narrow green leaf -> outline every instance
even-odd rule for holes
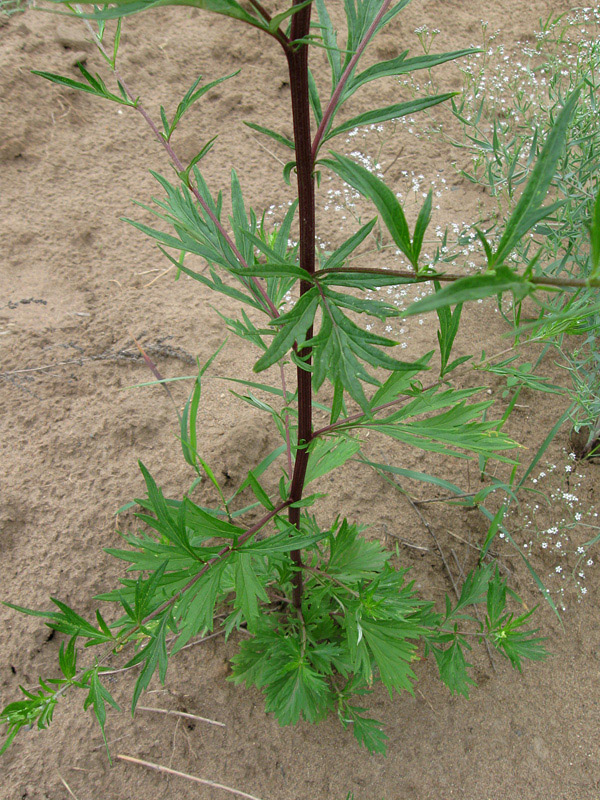
[[[482,546],[479,558],[480,563],[487,553],[498,531],[499,527],[503,520],[506,510],[506,506],[504,503],[495,515],[488,529],[485,540]]]
[[[252,122],[243,121],[245,122],[243,124],[249,128],[267,136],[292,150],[295,150],[294,142],[288,138],[270,129]]]
[[[314,1],[312,0],[303,0],[303,2],[294,3],[294,4],[284,11],[272,17],[271,21],[269,24],[269,31],[274,34],[285,20]]]
[[[160,108],[160,112],[161,120],[163,124],[164,134],[165,138],[168,140],[170,133],[170,128],[169,124],[164,107],[161,104]]]
[[[212,81],[204,86],[197,89],[198,85],[202,79],[202,76],[199,76],[186,93],[177,108],[169,132],[169,138],[186,111],[206,93],[216,86],[229,79],[239,74],[241,70],[237,70],[225,76]]]
[[[344,463],[355,455],[360,449],[360,443],[357,439],[335,437],[327,440],[318,438],[310,444],[310,454],[305,481],[305,485],[327,474]]]
[[[111,4],[100,7],[94,5],[94,13],[77,12],[77,16],[84,19],[100,20],[116,19],[132,15],[152,8],[173,5],[181,5],[194,7],[229,17],[261,29],[267,32],[268,28],[262,17],[255,16],[247,11],[236,0],[112,0]],[[67,5],[67,0],[51,0],[55,3]]]
[[[188,185],[190,180],[189,176],[191,171],[194,167],[197,164],[208,154],[214,145],[218,136],[215,136],[210,139],[192,159],[186,168],[186,169],[179,173],[180,178],[184,184]]]
[[[589,226],[590,238],[590,243],[591,271],[590,278],[594,279],[600,277],[600,191],[599,189],[592,211],[591,222]]]
[[[249,485],[259,502],[269,511],[273,510],[274,506],[267,493],[261,485],[254,473],[250,470],[247,480]]]
[[[134,106],[134,103],[129,100],[111,93],[106,90],[102,90],[96,82],[92,85],[79,82],[69,78],[55,74],[36,70],[31,70],[32,74],[38,75],[54,83],[83,91],[118,103],[122,105]]]
[[[377,470],[399,475],[410,479],[432,484],[460,497],[464,494],[464,490],[450,482],[432,475],[421,472],[393,466],[391,465],[372,462],[362,456],[361,462]]]
[[[331,153],[335,160],[325,159],[320,162],[330,168],[346,182],[366,197],[372,200],[380,214],[384,223],[398,247],[413,264],[413,251],[407,222],[401,206],[393,192],[379,179],[367,170],[350,159],[335,153]]]
[[[492,265],[502,264],[510,254],[514,247],[534,224],[541,218],[539,208],[544,200],[554,176],[558,160],[563,150],[569,124],[576,108],[580,93],[579,87],[567,99],[547,139],[520,199],[506,224],[504,233],[493,256]]]
[[[290,349],[295,341],[301,347],[304,343],[306,334],[313,322],[319,301],[318,293],[316,288],[312,288],[302,295],[292,310],[286,314],[279,317],[276,322],[280,328],[267,352],[254,364],[254,371],[259,372],[271,366],[281,359]]]
[[[341,53],[338,48],[336,32],[326,7],[325,0],[316,0],[316,4],[322,39],[326,50],[326,54],[330,65],[332,78],[332,94],[339,81],[342,73]]]
[[[343,266],[350,255],[366,238],[371,232],[376,223],[377,219],[375,218],[362,227],[331,254],[327,258],[321,265],[321,269],[331,268],[335,268]]]
[[[510,290],[520,299],[533,291],[535,286],[526,279],[504,265],[499,267],[492,272],[487,272],[461,278],[447,285],[443,289],[412,304],[402,313],[406,316],[422,314],[447,306],[471,301],[501,294]]]
[[[285,164],[283,171],[283,176],[284,180],[287,185],[291,185],[291,173],[296,167],[296,161],[290,161]]]
[[[475,47],[456,51],[438,54],[428,54],[407,59],[408,49],[394,59],[376,64],[351,79],[343,95],[345,101],[349,97],[361,86],[370,81],[385,77],[397,76],[423,69],[431,69],[440,64],[479,52]]]
[[[308,72],[309,88],[309,99],[317,126],[321,123],[323,116],[322,106],[314,77],[312,72],[309,68]]]
[[[416,222],[412,245],[413,258],[415,263],[418,261],[421,251],[424,236],[431,220],[432,206],[432,191],[430,190],[427,195],[426,199],[420,211]]]
[[[414,114],[443,102],[455,96],[459,92],[452,92],[396,104],[382,108],[369,111],[353,118],[333,129],[324,137],[323,141],[327,141],[336,136],[362,126],[377,124],[392,119],[397,119],[409,115]]]

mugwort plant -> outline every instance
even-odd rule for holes
[[[515,465],[510,453],[515,443],[486,412],[493,400],[477,400],[478,388],[455,388],[448,378],[466,360],[450,358],[464,303],[509,292],[519,299],[550,289],[563,289],[566,280],[541,274],[533,257],[519,273],[508,259],[523,237],[556,207],[543,205],[579,95],[577,87],[566,98],[499,241],[493,247],[480,232],[487,262],[476,275],[436,271],[421,252],[432,214],[432,196],[427,194],[413,228],[394,192],[377,175],[332,148],[337,137],[360,126],[410,116],[452,98],[452,92],[401,101],[348,119],[344,104],[367,83],[434,67],[473,52],[469,50],[409,57],[408,51],[363,68],[360,62],[369,44],[407,5],[409,0],[343,0],[347,28],[342,45],[329,13],[343,6],[322,0],[294,0],[269,10],[260,0],[117,0],[89,9],[62,4],[87,23],[113,77],[114,88],[80,64],[81,81],[42,71],[35,73],[56,84],[78,89],[139,112],[176,170],[176,179],[153,173],[163,195],[152,210],[169,232],[130,220],[132,225],[155,240],[168,261],[212,291],[240,302],[240,316],[226,319],[230,331],[256,348],[255,373],[281,374],[281,386],[236,378],[248,391],[240,400],[262,410],[282,443],[255,466],[229,498],[201,454],[197,425],[203,380],[216,352],[201,367],[179,421],[183,456],[196,478],[213,482],[219,501],[212,508],[199,505],[189,497],[167,498],[144,464],[140,464],[147,494],[136,501],[142,531],[124,534],[124,547],[107,551],[129,565],[119,587],[99,597],[118,611],[88,620],[57,598],[49,612],[11,606],[44,619],[50,628],[67,636],[59,655],[60,676],[42,681],[3,709],[0,719],[7,727],[5,750],[23,726],[47,727],[60,697],[71,688],[81,688],[104,733],[107,706],[118,707],[103,677],[113,654],[128,653],[127,667],[137,667],[132,711],[155,673],[164,682],[170,659],[192,639],[222,625],[227,635],[243,627],[247,633],[232,661],[232,681],[261,688],[269,711],[284,725],[320,720],[331,712],[372,752],[385,752],[386,734],[363,705],[376,680],[391,692],[412,691],[417,660],[432,654],[442,679],[452,692],[467,695],[473,683],[467,658],[473,642],[488,643],[520,670],[524,659],[544,659],[542,640],[489,554],[502,514],[490,515],[491,523],[476,565],[442,611],[417,596],[414,586],[380,543],[363,538],[361,526],[340,515],[324,524],[313,511],[322,495],[323,477],[352,458],[361,458],[362,439],[368,432],[446,456],[483,458]],[[221,193],[209,188],[200,168],[215,140],[205,143],[189,163],[179,160],[171,136],[188,109],[228,75],[203,85],[196,79],[171,116],[162,107],[160,123],[154,120],[116,68],[122,18],[157,5],[186,4],[229,18],[229,25],[251,26],[275,42],[288,69],[294,139],[250,121],[250,127],[290,151],[283,178],[298,185],[296,198],[278,229],[266,230],[265,215],[249,208],[234,170],[230,189],[231,217],[225,217]],[[330,253],[317,249],[316,196],[321,172],[329,170],[374,204],[380,224],[411,265],[405,270],[352,266],[348,259],[373,232],[374,217]],[[439,361],[432,350],[414,361],[399,360],[392,341],[357,323],[364,316],[386,321],[401,312],[373,295],[378,287],[431,283],[435,292],[410,305],[403,316],[437,311]],[[315,47],[325,50],[332,83],[329,93],[320,92],[309,62]],[[263,486],[266,470],[278,470],[278,492],[274,497]],[[240,510],[235,502],[248,489],[256,501]],[[186,255],[200,257],[208,269],[191,269]],[[284,381],[285,364],[295,367],[295,385]],[[598,264],[592,275],[575,283],[599,285]],[[313,411],[326,409],[327,424],[316,425]],[[260,507],[260,518],[248,525],[244,516]],[[298,246],[289,243],[291,229],[298,224]],[[600,227],[596,218],[592,230],[597,253]],[[259,399],[252,390],[266,392],[270,402]],[[286,296],[295,298],[291,308],[283,309]]]

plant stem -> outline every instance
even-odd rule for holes
[[[308,70],[308,46],[302,43],[297,49],[286,49],[289,70],[298,188],[300,240],[300,266],[312,275],[315,271],[315,198],[311,138]],[[289,499],[291,503],[301,500],[309,455],[307,448],[312,436],[312,392],[311,373],[297,366],[298,394],[298,442]],[[291,26],[291,41],[305,38],[310,31],[311,4],[294,14]],[[293,603],[299,610],[302,596],[302,562],[300,550],[293,550],[290,555],[298,568],[294,577]],[[299,528],[300,508],[289,508],[289,522]],[[305,364],[310,365],[310,348],[304,348],[296,354]],[[313,285],[307,281],[300,281],[300,294],[307,292]],[[307,333],[307,339],[312,338],[312,327]],[[299,5],[302,0],[294,0],[293,5]]]
[[[249,0],[250,4],[254,7],[269,25],[272,21],[271,15],[258,0]],[[289,40],[279,27],[272,35],[280,42],[285,49],[289,44]]]
[[[280,363],[280,371],[283,395],[284,403],[286,409],[284,418],[285,422],[285,428],[286,450],[288,469],[288,478],[291,479],[293,470],[290,435],[290,424],[289,411],[287,410],[288,402],[286,383],[284,367],[282,363]]]
[[[339,100],[345,86],[356,64],[361,56],[369,41],[374,34],[380,22],[392,1],[386,0],[382,4],[380,10],[367,31],[350,62],[344,71],[324,112],[323,117],[316,134],[312,147],[312,155],[313,163],[317,156],[318,150],[329,123],[334,113]]]
[[[470,276],[466,274],[438,273],[428,273],[420,274],[407,270],[391,270],[380,268],[343,267],[333,267],[320,270],[314,274],[318,277],[334,273],[349,273],[382,275],[387,277],[394,276],[412,283],[417,283],[435,280],[442,282],[453,282]],[[528,282],[535,285],[554,287],[591,288],[600,286],[600,278],[592,279],[563,278],[544,276],[532,276],[527,278]]]
[[[163,146],[170,158],[178,173],[184,172],[185,167],[173,149],[169,141],[163,137],[153,119],[141,104],[123,79],[116,67],[111,66],[116,79],[121,85],[136,109],[143,117],[151,129],[155,137]],[[235,243],[211,209],[191,182],[188,175],[186,186],[192,193],[204,211],[218,229],[242,267],[248,268],[249,266],[237,248]],[[277,318],[279,313],[259,279],[255,277],[248,278],[261,295],[267,313],[273,318]],[[104,46],[88,20],[84,20],[93,37],[97,47],[105,55],[110,65],[110,59]]]

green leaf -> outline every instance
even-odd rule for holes
[[[456,335],[458,331],[462,308],[462,304],[458,303],[452,313],[447,305],[436,309],[440,327],[437,333],[441,361],[440,372],[440,378],[442,378],[455,367],[462,363],[471,356],[459,358],[448,367],[448,363]],[[434,285],[436,294],[441,291],[441,286],[438,281],[434,281]]]
[[[268,596],[255,570],[253,562],[254,558],[252,554],[244,553],[239,551],[232,554],[229,560],[234,566],[235,592],[236,590],[235,607],[241,609],[245,619],[250,627],[255,622],[259,615],[258,601],[269,602]]]
[[[249,471],[247,480],[249,485],[258,501],[269,511],[273,510],[274,506],[267,493],[263,488],[254,473]]]
[[[214,626],[214,610],[220,590],[223,574],[227,564],[222,561],[212,565],[194,586],[192,590],[186,592],[181,602],[178,603],[176,612],[181,621],[177,639],[171,650],[172,656],[185,646],[190,639],[203,631],[212,631]]]
[[[482,602],[486,598],[488,591],[488,585],[491,579],[493,567],[489,565],[481,565],[477,568],[473,570],[467,575],[461,588],[461,592],[455,607],[448,618],[455,618],[461,610],[470,605],[475,605]]]
[[[306,535],[299,533],[297,528],[293,525],[287,525],[281,532],[255,542],[248,542],[238,548],[238,552],[245,552],[263,556],[269,556],[312,547],[328,535],[328,531],[313,535]]]
[[[547,660],[548,654],[543,643],[547,637],[536,637],[537,629],[524,631],[515,630],[530,616],[531,612],[515,619],[508,620],[496,635],[496,646],[510,661],[513,667],[521,672],[522,668],[521,662],[524,658],[535,661]]]
[[[117,710],[121,710],[119,706],[105,686],[101,682],[98,675],[98,667],[91,672],[89,687],[89,692],[84,702],[84,710],[93,704],[93,711],[101,730],[102,736],[110,762],[110,756],[105,732],[106,712],[106,702]]]
[[[388,736],[382,731],[382,723],[374,719],[363,716],[367,709],[346,704],[340,714],[340,719],[345,729],[350,724],[355,737],[361,746],[363,746],[372,754],[378,753],[384,755],[386,754],[386,743]]]
[[[503,520],[507,508],[505,504],[503,504],[495,515],[488,529],[479,557],[480,563],[482,562],[490,547],[498,531],[499,527]]]
[[[309,627],[306,631],[306,653],[301,646],[302,638],[299,627],[304,625],[298,620],[291,631],[272,619],[265,619],[256,626],[253,638],[242,640],[238,654],[232,658],[233,674],[231,679],[236,683],[244,682],[248,685],[255,685],[263,690],[266,697],[266,710],[275,714],[281,725],[296,724],[301,717],[312,722],[322,719],[333,704],[333,693],[326,678],[312,667],[310,660],[313,636]],[[295,620],[290,618],[290,624],[294,625]]]
[[[431,410],[438,404],[445,404],[455,392],[451,390],[449,394],[443,393],[437,397],[428,393],[424,393],[408,405],[383,420],[367,420],[362,422],[363,427],[371,428],[383,434],[395,439],[429,451],[451,455],[461,458],[469,458],[460,451],[467,451],[510,463],[515,462],[503,455],[502,451],[516,447],[515,442],[502,432],[497,430],[494,421],[478,421],[484,409],[490,406],[489,402],[468,404],[460,400],[458,395],[456,404],[449,410],[420,419],[405,421],[408,417],[427,412],[427,404],[431,403]]]
[[[567,99],[547,139],[525,188],[507,223],[502,237],[493,256],[491,265],[498,265],[505,261],[515,246],[533,225],[557,207],[556,205],[540,211],[539,208],[545,198],[555,173],[558,160],[563,150],[569,125],[576,108],[580,93],[579,87]]]
[[[291,178],[290,178],[292,170],[296,168],[297,162],[295,161],[289,161],[284,165],[283,174],[283,179],[287,185],[291,185]]]
[[[268,32],[268,28],[261,18],[254,16],[247,11],[235,0],[112,0],[110,6],[106,5],[100,8],[94,4],[94,13],[79,12],[75,15],[83,19],[104,20],[122,18],[152,8],[173,5],[182,5],[189,6],[230,17]],[[70,6],[69,0],[51,0],[51,2]]]
[[[300,349],[305,343],[305,337],[308,330],[312,325],[319,301],[318,290],[314,287],[301,296],[293,308],[287,313],[272,321],[271,325],[276,325],[280,328],[267,351],[254,365],[254,371],[259,372],[270,367],[286,355],[296,341]]]
[[[160,619],[158,627],[145,646],[127,663],[125,667],[130,667],[140,663],[144,665],[139,675],[134,688],[131,710],[133,715],[141,694],[147,687],[154,673],[158,667],[160,681],[164,684],[168,663],[168,659],[166,647],[166,634],[170,614],[168,610]]]
[[[110,100],[119,104],[134,107],[136,103],[108,91],[105,86],[94,79],[91,76],[79,63],[78,66],[81,72],[91,81],[87,84],[62,76],[44,71],[32,70],[32,73],[59,85],[63,85],[72,88]]]
[[[372,462],[363,457],[360,461],[378,471],[388,472],[392,474],[396,474],[406,478],[432,484],[459,496],[464,494],[463,490],[455,484],[426,473],[406,469],[386,464]]]
[[[305,478],[305,485],[327,474],[344,463],[355,455],[360,449],[360,442],[356,439],[337,436],[329,439],[317,438],[310,445],[310,455]]]
[[[309,5],[314,0],[302,0],[304,1],[295,3],[284,11],[272,17],[271,21],[269,24],[269,31],[274,34],[285,20],[292,15]]]
[[[293,150],[295,150],[294,142],[288,138],[268,128],[262,126],[255,123],[244,121],[244,125],[251,129],[256,131],[273,139],[279,143]]]
[[[325,159],[320,162],[328,166],[346,182],[366,197],[372,200],[380,214],[384,223],[398,247],[413,264],[413,251],[408,227],[404,213],[401,206],[393,192],[379,179],[363,167],[346,157],[332,153],[335,160]]]
[[[371,232],[377,220],[375,218],[365,225],[348,239],[330,255],[327,258],[321,265],[321,269],[331,268],[335,268],[343,266],[350,255],[364,240]]]
[[[184,458],[187,463],[195,467],[197,463],[197,428],[196,430],[198,408],[201,395],[201,381],[199,375],[194,382],[194,387],[182,413],[180,422],[181,442]]]
[[[143,579],[142,575],[139,576],[135,588],[135,607],[134,618],[137,623],[142,624],[145,617],[149,614],[156,602],[155,597],[156,591],[160,584],[166,569],[168,561],[163,561],[150,576],[147,580]]]
[[[394,59],[378,63],[352,78],[346,88],[343,95],[344,100],[348,99],[359,87],[370,81],[385,77],[397,76],[423,69],[431,69],[440,64],[479,52],[475,47],[461,50],[439,54],[428,54],[407,59],[408,49]]]
[[[412,245],[413,258],[415,263],[417,263],[421,252],[424,235],[431,220],[432,204],[432,191],[430,190],[427,195],[426,199],[420,211],[416,222]]]
[[[320,124],[323,117],[323,113],[320,99],[317,86],[312,72],[309,68],[308,72],[309,88],[309,99],[316,122],[317,126]]]
[[[409,622],[399,622],[384,620],[367,619],[363,617],[359,623],[365,640],[373,656],[379,671],[381,680],[391,694],[394,688],[398,692],[405,690],[413,694],[412,683],[417,678],[409,665],[415,657],[416,647],[408,638],[418,638],[422,632],[421,628]]]
[[[369,111],[353,118],[333,129],[323,137],[324,142],[336,136],[358,127],[371,125],[417,113],[454,97],[459,92],[452,92],[396,104],[382,108]]]
[[[337,35],[329,14],[324,0],[316,0],[316,4],[321,34],[330,66],[332,78],[332,93],[341,78],[342,71],[341,54],[337,42]]]
[[[77,669],[77,654],[75,648],[76,636],[72,636],[69,641],[65,649],[64,643],[61,643],[59,653],[59,664],[61,671],[67,680],[71,680],[75,676]]]
[[[209,513],[204,509],[186,497],[184,503],[186,513],[185,518],[185,523],[195,532],[207,538],[214,537],[236,540],[240,535],[244,533],[244,528],[239,527],[232,524]]]
[[[218,136],[215,136],[210,139],[192,159],[186,168],[183,172],[178,173],[180,178],[185,185],[189,184],[190,180],[190,173],[196,164],[198,164],[203,157],[211,150]]]
[[[535,287],[524,277],[505,266],[500,266],[492,272],[487,272],[461,278],[449,284],[439,291],[420,300],[410,305],[403,313],[406,316],[426,313],[447,306],[457,304],[501,294],[507,291],[512,291],[519,300],[533,291]]]
[[[202,76],[199,76],[186,93],[177,108],[172,122],[169,129],[167,138],[170,138],[177,125],[187,110],[205,94],[213,88],[223,82],[239,74],[240,69],[223,77],[217,79],[197,89],[198,85],[202,79]]]
[[[467,670],[473,666],[465,660],[462,647],[456,638],[446,650],[433,646],[432,648],[442,681],[447,685],[452,694],[460,694],[467,698],[471,687],[476,685],[475,681],[469,677]]]
[[[338,531],[330,536],[330,555],[326,570],[330,574],[336,576],[340,581],[355,582],[373,577],[381,571],[391,555],[383,550],[379,542],[369,542],[359,535],[357,527],[344,520]]]
[[[600,189],[597,193],[595,202],[592,211],[591,222],[589,226],[590,240],[591,273],[589,278],[593,279],[598,278],[600,274]]]
[[[358,403],[368,416],[372,413],[360,381],[378,385],[378,381],[364,368],[360,361],[364,361],[372,366],[397,371],[411,371],[415,365],[397,360],[383,352],[380,348],[394,346],[396,342],[372,333],[358,326],[337,307],[340,303],[340,296],[321,285],[321,301],[323,308],[321,327],[317,335],[306,343],[313,351],[314,370],[313,375],[313,384],[316,391],[326,378],[334,385],[341,384]]]

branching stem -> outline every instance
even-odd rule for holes
[[[111,66],[115,77],[137,110],[145,120],[156,138],[164,148],[176,169],[178,173],[185,172],[185,167],[177,155],[170,143],[161,133],[151,116],[139,102],[137,97],[130,89],[115,66]],[[186,186],[192,193],[204,211],[218,229],[220,233],[243,268],[249,268],[249,266],[239,251],[234,241],[199,192],[193,185],[188,176]],[[251,276],[250,280],[260,294],[264,303],[266,312],[273,318],[277,318],[279,313],[259,279]],[[97,46],[107,59],[109,64],[112,63],[104,46],[88,20],[85,20],[86,24],[91,32]]]
[[[319,147],[347,82],[352,72],[368,43],[372,37],[391,3],[391,0],[384,0],[380,10],[362,40],[341,77],[323,114],[323,117],[316,134],[312,147],[312,156],[313,164],[316,159]]]
[[[315,279],[328,274],[338,273],[367,274],[380,275],[388,277],[393,276],[412,283],[418,283],[436,280],[442,282],[454,282],[470,276],[466,274],[448,273],[416,273],[410,270],[392,270],[381,268],[344,267],[333,267],[320,270],[315,273]],[[584,279],[541,276],[526,277],[528,282],[535,285],[554,287],[568,287],[579,288],[600,287],[600,278]]]

